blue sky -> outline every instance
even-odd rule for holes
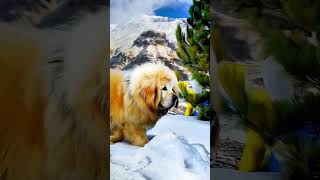
[[[128,20],[128,19],[143,15],[153,15],[164,16],[172,18],[186,18],[189,16],[188,13],[189,8],[192,4],[192,0],[111,0],[111,6],[110,10],[111,18],[111,23],[120,23]]]
[[[189,17],[189,13],[188,12],[190,5],[190,3],[182,2],[175,2],[177,3],[170,4],[159,8],[155,10],[154,9],[154,14],[158,16],[163,16],[171,18],[185,18]]]

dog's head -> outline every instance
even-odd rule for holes
[[[136,67],[132,74],[131,79],[131,87],[130,89],[132,93],[137,95],[140,100],[139,104],[143,104],[149,109],[162,115],[166,114],[170,108],[174,106],[178,107],[178,95],[179,97],[178,81],[175,73],[166,66],[160,63],[147,63],[140,66]]]
[[[178,105],[178,99],[179,91],[177,86],[175,82],[171,81],[168,79],[169,80],[162,82],[164,83],[160,83],[160,85],[158,88],[160,96],[161,96],[160,101],[158,104],[158,108],[157,108],[160,114],[166,114],[170,108],[174,106],[177,107]]]

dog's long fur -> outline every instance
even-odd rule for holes
[[[47,63],[48,51],[44,45],[42,33],[30,27],[21,29],[4,23],[0,24],[1,33],[0,38],[0,145],[0,179],[29,179],[34,180],[55,179],[105,179],[107,170],[106,154],[107,142],[107,98],[108,98],[106,61],[108,57],[107,50],[106,15],[104,10],[101,13],[90,15],[81,20],[79,24],[68,30],[64,45],[63,61],[56,65]],[[94,32],[89,35],[88,32]]]
[[[148,141],[145,130],[154,126],[157,121],[162,115],[166,114],[169,108],[176,103],[178,103],[171,98],[178,95],[178,82],[174,72],[164,65],[160,63],[146,63],[146,64],[136,67],[133,71],[126,74],[124,72],[117,70],[111,70],[110,75],[110,117],[111,119],[110,126],[112,134],[110,138],[111,144],[125,139],[134,145],[141,146],[145,145]],[[163,93],[161,89],[165,86],[169,88]],[[169,104],[164,103],[166,102],[170,102]]]
[[[31,177],[37,179],[44,177],[44,159],[46,155],[45,150],[46,146],[44,134],[44,123],[43,119],[46,104],[44,83],[45,73],[41,72],[41,62],[44,57],[43,51],[41,47],[40,39],[35,35],[36,31],[32,29],[28,29],[20,30],[16,27],[7,26],[6,24],[1,24],[0,49],[0,116],[0,179],[31,179]]]

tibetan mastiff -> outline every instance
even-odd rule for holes
[[[132,70],[128,72],[124,72],[119,70],[111,70],[110,75],[110,128],[111,132],[110,139],[110,143],[115,143],[123,140],[124,139],[130,143],[137,146],[144,146],[148,141],[146,134],[146,129],[153,127],[159,118],[167,113],[170,108],[178,105],[178,96],[179,92],[178,87],[178,81],[175,73],[162,63],[147,63],[136,67]]]

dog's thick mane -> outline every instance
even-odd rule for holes
[[[43,82],[46,78],[45,72],[41,67],[41,60],[46,57],[41,45],[41,40],[37,30],[30,27],[26,27],[22,29],[17,25],[4,23],[0,23],[0,65],[1,69],[0,74],[0,128],[0,179],[10,178],[15,179],[42,178],[45,174],[43,170],[45,153],[41,152],[45,147],[45,140],[43,134],[43,122],[39,117],[43,116],[43,113],[46,102],[42,97],[45,96],[44,90],[45,86]],[[29,157],[32,157],[32,163],[30,162],[29,166],[25,167],[25,161],[29,160]],[[38,172],[33,171],[38,168]]]
[[[136,68],[132,68],[134,69],[127,70],[123,72],[124,78],[123,76],[124,83],[123,81],[124,85],[125,91],[124,89],[125,96],[124,96],[126,104],[125,103],[126,110],[131,109],[136,109],[133,113],[139,113],[142,115],[139,117],[147,117],[147,119],[153,120],[157,120],[160,116],[160,114],[152,109],[149,109],[149,113],[145,113],[145,108],[149,108],[144,105],[139,104],[133,96],[132,91],[130,88],[131,84],[136,80],[132,78],[135,78],[133,73],[134,73]],[[139,123],[134,121],[133,121],[132,123]],[[153,124],[157,121],[149,123]]]
[[[156,86],[155,89],[155,98],[154,102],[156,103],[155,106],[149,107],[145,102],[141,103],[132,93],[137,90],[136,89],[136,85],[141,85],[141,79],[142,79],[149,76],[153,76],[155,70],[160,67],[162,68],[166,68],[162,62],[155,62],[151,63],[148,63],[137,66],[132,69],[125,72],[124,75],[124,81],[126,90],[125,92],[125,96],[127,104],[126,103],[127,108],[125,109],[136,109],[133,113],[141,113],[141,117],[145,117],[145,121],[150,121],[149,124],[154,125],[159,118],[163,115],[159,109],[159,104],[161,96],[158,91],[159,91]],[[146,114],[144,110],[149,109],[148,113]],[[134,121],[133,121],[132,123],[138,123]]]

